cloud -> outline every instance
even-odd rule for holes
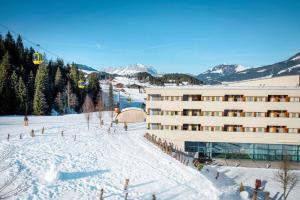
[[[102,45],[98,43],[95,44],[96,48],[100,49],[98,48],[102,48]]]

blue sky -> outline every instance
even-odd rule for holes
[[[179,1],[174,0],[148,1],[115,1],[85,1],[79,0],[69,1],[65,0],[57,1],[32,1],[0,0],[0,22],[53,52],[66,60],[84,64],[97,68],[112,66],[121,66],[138,63],[154,66],[160,72],[178,72],[198,74],[215,65],[224,63],[231,64],[240,64],[250,67],[273,63],[287,58],[300,51],[300,0],[259,0],[255,1],[237,0],[218,1],[208,0],[191,1],[187,0]],[[0,31],[3,35],[7,31],[0,27]]]

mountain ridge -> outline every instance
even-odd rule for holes
[[[275,64],[266,65],[258,67],[246,68],[242,70],[236,70],[238,65],[235,64],[231,65],[218,65],[204,72],[197,75],[197,78],[207,84],[220,84],[223,82],[232,82],[237,81],[248,80],[267,77],[274,77],[300,74],[300,52],[292,56],[286,60],[274,63]],[[219,71],[223,73],[215,73]]]
[[[158,73],[156,69],[154,67],[145,65],[143,64],[138,63],[134,64],[126,66],[112,67],[102,68],[101,71],[103,71],[107,73],[114,74],[123,75],[131,75],[142,72],[146,72],[154,76],[158,75]]]

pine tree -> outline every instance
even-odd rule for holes
[[[63,87],[62,74],[59,66],[56,71],[55,77],[54,84],[56,91],[62,91]]]
[[[40,88],[41,87],[38,87],[35,93],[33,105],[34,114],[39,115],[45,115],[46,113],[47,108],[45,95],[44,94]]]
[[[14,96],[16,96],[18,92],[18,79],[17,75],[15,71],[14,70],[11,76],[11,84],[12,88],[11,89],[13,90],[14,94]]]
[[[9,101],[13,98],[13,95],[11,89],[10,71],[11,66],[9,62],[9,56],[7,52],[3,57],[2,61],[0,65],[0,113],[3,114],[10,114],[12,110],[12,107]]]
[[[69,103],[70,109],[75,110],[78,105],[78,100],[76,94],[72,93],[71,92],[69,99],[69,101],[70,105]]]
[[[43,64],[41,64],[37,72],[35,80],[35,92],[34,97],[33,108],[34,114],[39,115],[45,115],[47,112],[48,107],[45,95],[47,93],[48,85],[48,71],[45,65]]]
[[[78,69],[77,70],[76,66],[72,65],[70,71],[70,78],[73,89],[77,88],[77,85],[79,80],[79,76]]]
[[[97,98],[100,94],[101,91],[100,84],[97,74],[93,73],[88,76],[88,83],[87,90],[88,94],[92,97],[93,103],[96,104],[97,102]]]
[[[15,41],[14,41],[13,37],[9,31],[6,35],[4,42],[4,45],[8,52],[11,54],[15,45]]]
[[[23,43],[20,35],[19,34],[16,42],[16,47],[20,53],[23,53],[24,49]]]
[[[19,107],[19,111],[22,113],[27,113],[27,90],[24,82],[22,78],[20,77],[19,76],[18,87],[18,97]]]
[[[19,34],[16,42],[16,55],[17,53],[15,60],[16,58],[16,64],[17,66],[21,66],[22,65],[22,61],[24,53],[24,48],[22,40],[20,35]]]
[[[55,99],[55,105],[56,105],[55,107],[57,111],[61,114],[64,114],[64,109],[65,107],[64,102],[64,98],[62,93],[60,92],[59,91]]]
[[[19,106],[18,91],[18,79],[17,75],[15,71],[14,70],[11,76],[11,87],[12,93],[15,98],[13,98],[10,100],[10,104],[15,108],[13,113],[15,114],[16,113],[20,110]]]
[[[35,79],[32,71],[30,71],[30,72],[27,85],[28,99],[27,97],[28,101],[28,105],[27,112],[30,113],[31,113],[33,109],[33,105],[34,91],[34,85]]]
[[[4,54],[4,45],[1,33],[0,36],[0,60],[1,60]]]

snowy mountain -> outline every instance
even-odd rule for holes
[[[84,72],[85,73],[89,74],[95,72],[99,72],[97,70],[93,68],[86,65],[80,64],[75,64],[75,65],[79,70]]]
[[[135,64],[123,67],[110,67],[102,69],[101,71],[103,71],[107,73],[113,74],[124,75],[132,75],[141,72],[146,72],[152,75],[156,76],[157,74],[157,72],[155,68],[151,66],[147,66],[142,64],[136,63],[138,64]]]
[[[224,64],[220,64],[222,65],[218,65],[202,73],[197,76],[198,79],[203,81],[206,83],[213,84],[218,83],[220,78],[224,77],[240,72],[244,71],[246,69],[244,66],[240,65],[236,65],[234,64],[230,65]]]
[[[217,84],[223,82],[229,82],[245,80],[261,78],[268,77],[274,77],[290,75],[295,75],[300,74],[300,52],[293,56],[284,61],[283,61],[269,65],[258,67],[244,69],[238,65],[220,65],[213,68],[205,72],[198,75],[197,78],[203,81],[208,84]]]

